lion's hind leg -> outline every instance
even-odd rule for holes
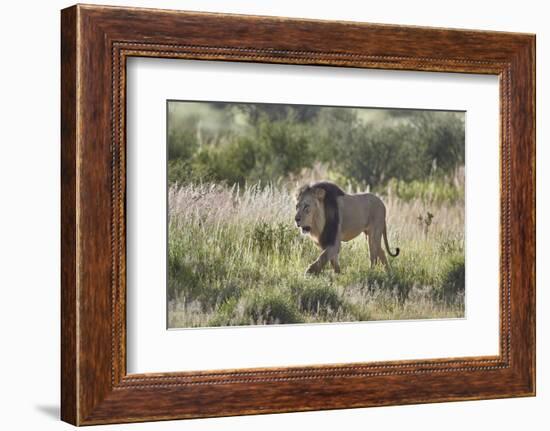
[[[367,240],[369,248],[369,255],[371,266],[372,267],[374,267],[376,258],[375,249],[374,251],[373,244],[371,238],[371,237],[366,229],[364,232],[366,240]]]
[[[331,265],[335,273],[337,273],[337,274],[341,272],[338,260],[338,255],[337,255],[330,259],[330,261]]]
[[[389,270],[389,264],[383,249],[382,246],[382,231],[377,229],[378,230],[370,230],[368,234],[366,234],[368,239],[370,259],[371,263],[371,267],[373,267],[379,262],[383,264]]]

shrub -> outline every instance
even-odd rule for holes
[[[313,155],[311,151],[312,135],[313,130],[309,126],[294,122],[290,119],[287,120],[274,122],[264,121],[260,122],[256,138],[259,149],[259,159],[253,172],[257,180],[264,179],[264,180],[287,176],[288,174],[297,173],[303,168],[307,166],[311,166],[313,161]]]
[[[306,313],[321,314],[325,314],[328,312],[335,312],[345,307],[345,302],[335,288],[325,284],[319,285],[312,285],[299,289],[294,288],[294,295],[296,296],[300,309]]]
[[[243,315],[251,319],[256,324],[274,324],[297,323],[304,322],[296,306],[286,294],[280,292],[266,291],[260,291],[252,294],[243,299]]]
[[[434,175],[447,175],[464,163],[464,128],[462,118],[452,113],[436,115],[429,112],[408,113],[406,121],[380,124],[376,126],[359,122],[350,118],[349,131],[344,135],[345,139],[338,140],[338,135],[334,135],[331,144],[338,146],[339,151],[330,153],[324,151],[320,154],[329,155],[325,162],[329,162],[331,167],[350,179],[374,187],[385,185],[391,179],[408,182],[430,179]]]
[[[324,107],[258,104],[221,104],[205,103],[197,105],[175,105],[169,114],[168,147],[169,181],[181,183],[204,181],[225,182],[230,185],[261,182],[266,183],[298,174],[302,169],[318,163],[327,164],[331,170],[350,183],[374,187],[385,186],[392,178],[406,182],[433,180],[433,176],[446,176],[464,163],[464,115],[451,112],[396,110],[378,111],[378,121],[365,121],[368,110],[347,109]],[[448,187],[435,191],[436,196],[454,194],[453,187]],[[416,193],[403,185],[403,195],[410,195]]]
[[[465,263],[464,254],[454,256],[448,261],[443,271],[441,288],[438,294],[440,300],[450,303],[459,301],[463,299],[465,291]]]
[[[296,306],[287,295],[280,292],[266,291],[249,291],[246,295],[239,298],[230,298],[218,307],[216,313],[208,322],[208,326],[247,325],[274,324],[300,323],[305,322]]]
[[[185,159],[183,160],[190,159],[198,148],[198,143],[196,137],[196,128],[190,124],[186,124],[181,127],[176,127],[172,124],[168,134],[168,160]],[[192,123],[190,120],[186,123]]]
[[[419,180],[405,181],[393,178],[384,186],[375,188],[375,191],[382,194],[391,195],[402,199],[408,201],[419,199],[426,203],[459,202],[464,201],[464,188],[463,183],[455,181],[455,177],[437,177]]]
[[[341,170],[349,176],[371,186],[377,186],[385,183],[392,178],[410,180],[418,176],[418,170],[421,164],[418,159],[419,155],[418,149],[414,149],[411,143],[411,133],[410,126],[404,125],[397,127],[390,128],[362,125],[355,129],[351,140],[345,144],[345,149],[339,164]]]
[[[220,306],[216,311],[215,315],[208,320],[207,326],[223,326],[236,325],[247,324],[247,322],[241,321],[235,321],[235,315],[236,309],[238,302],[238,298],[230,298],[222,304]]]
[[[310,149],[313,130],[305,125],[288,120],[270,121],[261,119],[251,135],[228,135],[217,142],[199,147],[193,139],[174,138],[169,140],[169,182],[182,184],[203,181],[225,182],[230,185],[262,182],[267,183],[275,179],[298,173],[301,169],[312,165],[313,157]]]
[[[298,239],[299,235],[296,230],[289,223],[279,222],[271,224],[266,222],[260,222],[254,226],[252,233],[252,241],[254,245],[259,251],[266,252],[273,252],[281,254],[288,257],[288,251],[291,247],[292,243]]]

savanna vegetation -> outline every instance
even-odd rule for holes
[[[464,114],[454,112],[337,108],[290,105],[169,102],[168,117],[169,244],[168,249],[168,318],[170,327],[184,327],[458,317],[464,315]],[[293,225],[295,191],[301,184],[319,179],[331,179],[350,192],[370,190],[380,196],[386,205],[390,245],[401,248],[401,254],[390,262],[392,268],[370,267],[367,242],[363,236],[344,244],[340,255],[341,275],[326,269],[320,276],[305,276],[304,271],[319,253],[318,248]]]

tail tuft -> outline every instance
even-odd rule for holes
[[[393,253],[391,252],[387,237],[387,230],[386,226],[384,226],[383,235],[384,242],[386,247],[386,250],[391,257],[397,257],[399,254],[400,250],[397,246],[395,253]]]

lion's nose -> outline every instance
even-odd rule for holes
[[[299,216],[297,216],[295,217],[295,221],[298,225],[301,219]]]

